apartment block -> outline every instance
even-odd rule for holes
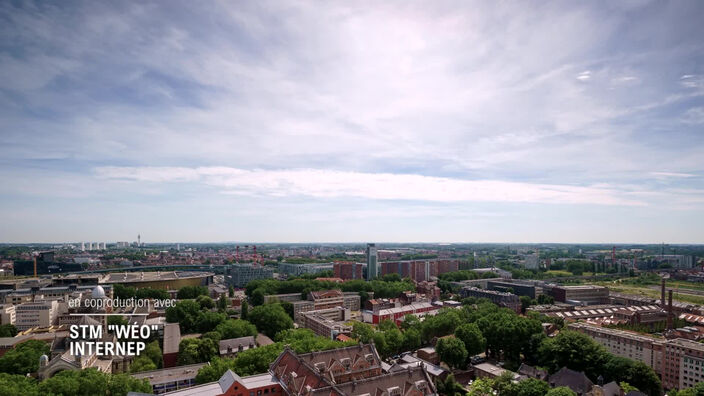
[[[34,327],[44,328],[49,327],[56,323],[56,320],[59,314],[59,303],[56,301],[45,301],[41,302],[36,302],[19,304],[15,307],[16,313],[15,325],[20,332]]]
[[[363,270],[364,264],[362,263],[342,262],[338,262],[333,264],[333,269],[334,277],[339,278],[345,280],[352,280],[363,279]]]

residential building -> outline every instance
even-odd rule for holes
[[[611,353],[617,356],[628,358],[641,362],[654,369],[659,373],[661,369],[663,346],[666,341],[665,339],[644,335],[637,333],[603,327],[592,325],[585,323],[570,323],[567,328],[586,334],[604,347]]]
[[[223,396],[281,396],[284,394],[282,388],[273,376],[269,373],[260,374],[245,377],[241,377],[228,369],[218,381],[201,385],[195,386],[180,390],[166,393],[168,396],[208,396],[212,395]]]
[[[334,277],[340,278],[344,280],[352,280],[363,279],[363,269],[364,265],[363,263],[345,262],[337,262],[333,264],[333,269]]]
[[[367,268],[367,280],[371,280],[379,276],[378,256],[376,247],[374,243],[369,243],[366,248]]]
[[[480,289],[475,287],[466,286],[461,289],[460,294],[463,298],[470,297],[490,299],[494,304],[511,309],[518,313],[521,311],[521,304],[518,296],[514,294],[489,290]]]
[[[583,396],[588,394],[592,389],[594,385],[590,379],[583,372],[579,372],[563,367],[557,372],[549,377],[548,383],[552,388],[565,386],[569,388],[577,394],[577,396]]]
[[[282,262],[278,264],[278,272],[290,276],[298,276],[306,274],[314,274],[326,271],[333,270],[333,264],[304,263],[302,264]]]
[[[244,351],[249,349],[253,349],[257,347],[255,340],[255,337],[251,336],[242,337],[222,340],[219,341],[219,356],[224,357],[234,358],[240,353]]]

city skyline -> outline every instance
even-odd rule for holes
[[[0,242],[11,243],[130,240],[140,232],[145,240],[157,242],[338,242],[653,243],[687,244],[704,242],[704,74],[703,3],[692,1],[672,2],[632,1],[574,4],[547,2],[538,4],[474,2],[316,4],[276,2],[201,5],[192,3],[83,3],[0,5],[0,126]]]

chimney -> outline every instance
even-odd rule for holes
[[[666,282],[664,277],[661,281],[661,306],[664,310],[666,306],[665,293],[665,288]]]
[[[37,258],[36,254],[33,258],[33,269],[34,277],[37,277]]]
[[[672,300],[673,292],[671,288],[668,292],[668,308],[667,325],[667,329],[672,329],[673,327],[673,317]]]

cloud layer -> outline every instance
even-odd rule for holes
[[[524,234],[540,240],[704,240],[702,228],[704,82],[703,3],[694,0],[669,3],[645,1],[528,4],[479,1],[313,3],[281,1],[229,2],[109,3],[93,2],[0,4],[0,199],[0,220],[7,220],[0,241],[84,239],[93,234],[115,239],[139,226],[158,238],[187,240],[266,239],[269,232],[277,240],[358,239],[409,240],[517,240]],[[309,220],[347,216],[352,207],[359,222],[343,229]],[[426,234],[412,232],[407,213],[414,213]],[[180,225],[170,223],[173,212],[195,214]],[[101,213],[108,220],[76,220],[87,213]],[[379,235],[364,235],[372,232],[362,218],[379,226]],[[472,228],[472,215],[490,220]]]

